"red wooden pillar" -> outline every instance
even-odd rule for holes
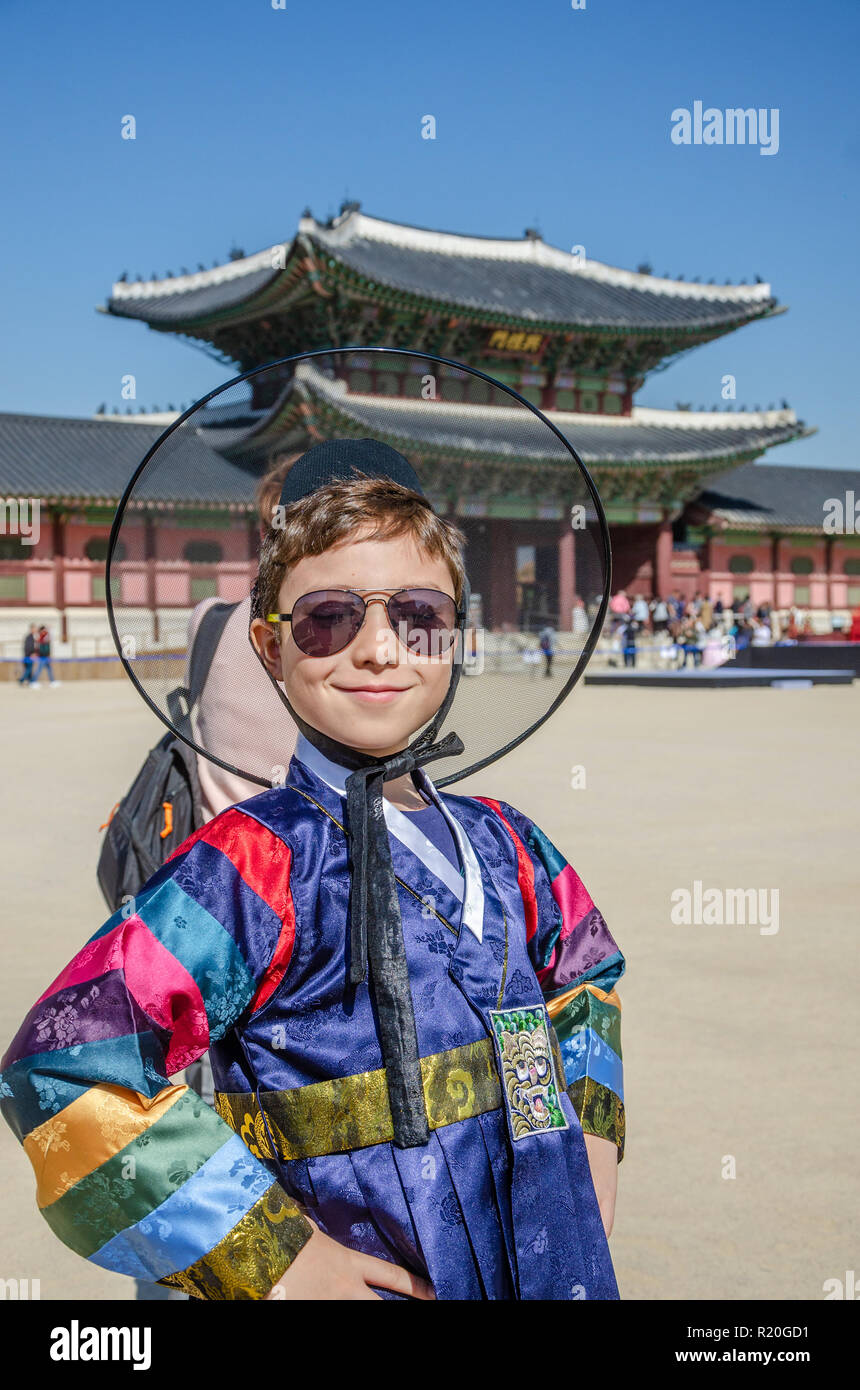
[[[486,523],[491,528],[489,602],[488,622],[492,627],[497,628],[506,623],[516,626],[518,620],[516,582],[516,547],[510,520],[492,519]]]
[[[68,640],[68,623],[65,600],[65,513],[56,508],[52,513],[52,544],[54,568],[54,601],[60,615],[60,640],[65,644]]]
[[[558,626],[560,631],[571,631],[573,624],[573,606],[576,593],[575,564],[575,538],[573,529],[569,524],[564,526],[558,541]]]
[[[712,578],[713,560],[712,542],[713,538],[711,532],[706,531],[705,542],[702,553],[703,569],[701,576],[702,591],[705,597],[713,598],[711,587]]]
[[[665,598],[671,593],[672,578],[671,569],[673,539],[671,522],[665,520],[661,525],[657,534],[655,549],[654,564],[655,596]]]
[[[147,606],[152,614],[153,630],[153,639],[157,644],[160,638],[160,629],[157,605],[156,576],[156,528],[154,519],[150,514],[146,514],[144,521],[144,551],[146,566],[146,597]]]

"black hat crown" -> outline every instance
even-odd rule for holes
[[[359,473],[374,477],[383,477],[424,495],[418,475],[404,456],[389,446],[374,439],[327,439],[313,446],[294,463],[286,476],[280,495],[280,505],[285,506],[313,493],[322,486],[335,480],[353,478]]]

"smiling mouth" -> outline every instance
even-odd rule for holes
[[[389,702],[413,687],[382,687],[378,686],[362,687],[345,687],[337,686],[335,688],[354,697],[372,702]]]

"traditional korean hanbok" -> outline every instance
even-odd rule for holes
[[[624,1118],[617,982],[625,963],[604,921],[573,868],[526,816],[502,803],[439,793],[424,770],[417,774],[428,801],[441,812],[456,846],[457,866],[399,809],[385,806],[404,931],[431,1139],[421,1147],[395,1146],[370,990],[348,985],[346,953],[349,877],[343,826],[345,771],[301,738],[284,784],[222,813],[194,835],[147,885],[129,912],[111,917],[34,1005],[3,1060],[3,1110],[36,1168],[40,1211],[63,1242],[103,1268],[172,1285],[207,1299],[262,1298],[311,1234],[305,1215],[342,1244],[401,1264],[431,1281],[438,1299],[615,1299],[618,1292],[586,1157],[583,1130],[613,1140],[623,1153]],[[172,1078],[209,1046],[215,1079],[217,1115]]]
[[[61,1240],[101,1267],[215,1300],[264,1299],[318,1226],[343,1245],[402,1265],[431,1282],[438,1299],[617,1299],[618,1291],[587,1159],[584,1132],[624,1148],[624,1115],[617,982],[625,966],[617,945],[576,872],[529,818],[504,803],[439,791],[423,765],[465,752],[456,732],[441,736],[471,639],[468,583],[456,599],[458,647],[447,693],[430,724],[399,752],[379,758],[334,740],[300,719],[280,683],[270,678],[291,725],[289,745],[273,719],[250,718],[248,726],[295,750],[283,777],[261,776],[267,745],[259,732],[243,766],[239,752],[198,742],[176,691],[162,699],[152,656],[133,670],[121,636],[135,614],[118,618],[108,589],[113,630],[131,678],[161,718],[204,757],[270,788],[215,817],[191,835],[130,902],[106,922],[31,1010],[3,1060],[3,1111],[36,1168],[39,1208]],[[383,476],[421,495],[422,484],[409,462],[385,443],[353,438],[317,443],[289,470],[280,496],[285,508],[337,477]],[[564,699],[588,657],[587,643],[558,695],[544,697],[512,671],[509,704],[523,709],[499,743],[501,677],[470,687],[486,706],[469,739],[481,767],[527,735]],[[199,429],[193,416],[172,426],[129,484],[112,537],[147,468],[167,468],[176,495],[200,496],[201,479],[181,476],[201,453],[182,450],[182,428]],[[209,1049],[216,1088],[215,1111],[173,1078]],[[410,773],[425,810],[400,812],[383,796],[384,782]],[[600,502],[570,445],[543,420],[568,482],[579,465],[594,506]],[[609,591],[606,519],[598,530],[592,572],[604,566],[604,601],[591,636],[602,622]],[[544,417],[521,400],[529,429]]]

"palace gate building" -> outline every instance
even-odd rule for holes
[[[821,609],[846,608],[860,601],[860,536],[827,534],[823,525],[827,500],[847,493],[850,472],[757,465],[768,448],[812,433],[791,409],[651,409],[634,403],[646,378],[683,352],[783,311],[767,284],[700,284],[619,269],[549,246],[532,230],[514,241],[453,234],[382,221],[351,202],[324,224],[306,211],[292,240],[196,273],[115,283],[102,311],[186,339],[224,364],[224,378],[295,353],[338,345],[406,348],[463,361],[505,382],[542,409],[576,448],[593,476],[607,511],[613,542],[614,588],[647,595],[676,592]],[[235,526],[237,479],[329,435],[373,435],[389,442],[417,464],[435,504],[470,536],[490,531],[486,572],[472,575],[487,627],[570,627],[574,598],[591,599],[594,581],[577,556],[567,513],[564,472],[533,457],[527,489],[514,489],[507,474],[504,436],[509,398],[477,379],[396,354],[353,358],[346,374],[320,360],[250,389],[241,409],[189,445],[200,451],[199,496],[173,496],[167,479],[131,534],[141,603],[185,607],[214,592],[235,598],[253,564],[257,535],[250,507],[244,532]],[[28,547],[13,535],[0,536],[0,613],[5,620],[27,608],[56,619],[58,636],[104,629],[104,559],[112,511],[134,466],[175,413],[124,416],[106,411],[87,419],[0,415],[0,497],[42,499],[39,542]],[[433,371],[437,398],[432,412],[422,401],[422,378]]]

